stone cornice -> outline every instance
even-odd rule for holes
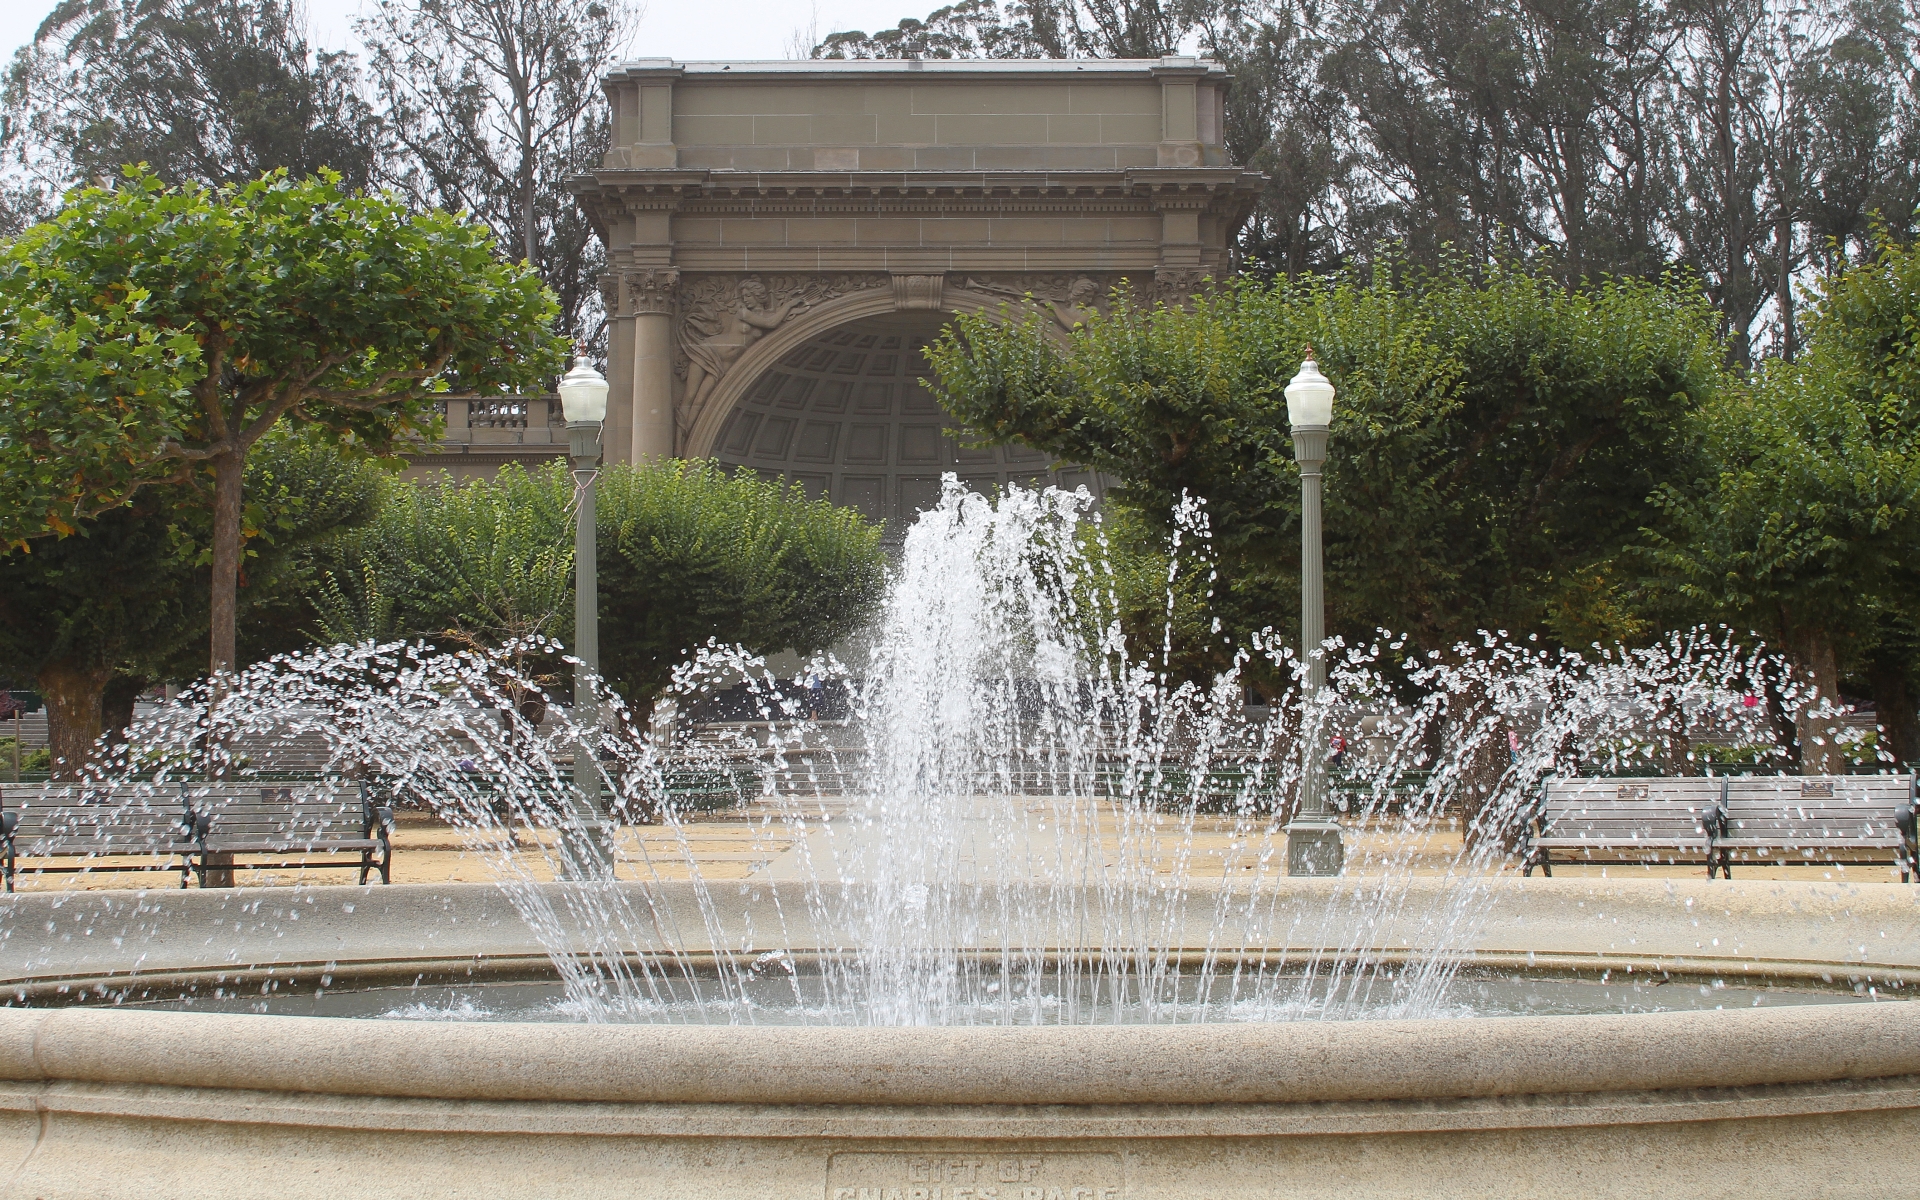
[[[622,204],[659,206],[670,201],[742,197],[846,199],[898,197],[1060,198],[1142,196],[1169,199],[1183,195],[1197,198],[1257,193],[1266,177],[1240,168],[1160,168],[1138,167],[1112,171],[860,172],[747,172],[665,169],[611,169],[574,177],[569,184],[576,195],[619,199]]]

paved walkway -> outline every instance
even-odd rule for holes
[[[746,816],[702,817],[674,826],[627,827],[620,833],[621,879],[685,880],[696,871],[708,881],[833,877],[834,871],[821,869],[860,845],[862,836],[841,802],[829,802],[806,815],[757,810]],[[1162,878],[1254,878],[1284,873],[1285,836],[1264,823],[1203,816],[1193,820],[1190,838],[1179,819],[1162,817],[1152,826],[1126,828],[1108,808],[1098,816],[1098,829],[1080,829],[1072,838],[1080,846],[1098,845],[1106,868],[1125,860]],[[428,813],[402,812],[397,821],[393,878],[395,885],[493,881],[501,871],[500,850],[483,837],[451,826]],[[1349,831],[1349,873],[1433,876],[1457,870],[1462,838],[1451,822],[1416,832],[1399,823],[1376,822]],[[34,876],[25,862],[17,886],[22,891],[174,887],[175,874],[112,870],[130,860],[105,859],[89,874]],[[1833,865],[1818,867],[1735,867],[1738,878],[1812,881],[1898,882],[1898,869],[1890,866]],[[1705,878],[1704,866],[1558,865],[1556,878]],[[239,871],[235,882],[244,886],[353,882],[352,871]],[[552,876],[539,842],[522,833],[518,847],[507,851],[517,870],[542,881]],[[1059,833],[1045,834],[1054,811],[1043,800],[1028,806],[1030,838],[1045,837],[1048,861],[1057,856]],[[1503,857],[1491,865],[1497,875],[1519,874],[1518,859]],[[1004,830],[994,847],[1004,851]]]

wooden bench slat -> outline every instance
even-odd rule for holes
[[[1905,881],[1914,877],[1915,839],[1914,778],[1907,776],[1884,776],[1570,780],[1546,780],[1535,808],[1523,869],[1528,875],[1536,864],[1551,875],[1552,850],[1637,856],[1643,862],[1654,851],[1707,855],[1709,872],[1730,875],[1729,864],[1736,850],[1744,860],[1757,851],[1771,852],[1771,857],[1815,860],[1846,851],[1891,851]]]
[[[390,814],[379,816],[358,785],[243,782],[159,785],[0,785],[0,807],[13,827],[6,836],[5,882],[11,891],[18,860],[94,859],[115,857],[165,859],[163,866],[108,864],[101,870],[175,870],[200,872],[204,886],[206,871],[270,865],[239,861],[236,855],[315,856],[339,861],[269,864],[274,866],[359,867],[363,876],[377,869],[383,882],[391,882]],[[34,871],[72,871],[90,868],[37,866]],[[215,854],[225,861],[209,864]]]

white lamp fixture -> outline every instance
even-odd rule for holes
[[[1293,428],[1324,428],[1330,425],[1336,389],[1319,370],[1310,346],[1300,369],[1284,391],[1288,404],[1288,419]]]
[[[567,423],[602,423],[605,417],[609,387],[607,380],[591,365],[586,356],[580,354],[571,370],[560,380],[557,389]]]

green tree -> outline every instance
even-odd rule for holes
[[[1847,662],[1864,660],[1901,740],[1909,740],[1911,660],[1914,558],[1920,547],[1920,255],[1884,237],[1872,262],[1821,280],[1807,319],[1807,353],[1795,363],[1768,363],[1746,387],[1728,391],[1700,412],[1705,451],[1699,474],[1671,482],[1657,497],[1668,519],[1652,538],[1650,556],[1662,586],[1771,637],[1824,697],[1837,700]],[[1842,753],[1807,711],[1798,718],[1797,742],[1803,770],[1822,774],[1843,768]]]
[[[321,579],[310,627],[315,637],[331,642],[452,634],[476,644],[495,646],[540,635],[568,642],[572,637],[570,479],[557,466],[532,473],[511,463],[494,478],[458,483],[449,475],[418,482],[393,481],[384,488],[378,517],[370,524],[319,548],[315,556]]]
[[[551,333],[554,300],[528,268],[502,262],[485,227],[441,211],[413,212],[391,198],[344,192],[334,177],[294,181],[279,173],[239,187],[166,186],[149,173],[131,170],[118,188],[77,191],[54,221],[31,228],[0,251],[0,507],[0,540],[12,543],[65,532],[151,485],[212,476],[211,670],[217,677],[234,667],[245,464],[250,450],[282,423],[316,427],[356,451],[379,454],[434,433],[436,393],[536,386],[561,368],[565,345]]]
[[[745,473],[730,476],[714,462],[671,462],[637,470],[616,468],[602,474],[598,499],[603,672],[641,710],[646,712],[688,650],[712,639],[763,654],[787,648],[803,655],[827,650],[866,623],[884,587],[885,556],[880,547],[881,528],[854,510],[807,498],[800,485],[785,487]]]
[[[167,182],[229,183],[283,168],[300,177],[331,167],[353,188],[372,182],[383,137],[380,118],[358,93],[358,71],[351,54],[311,51],[294,5],[283,0],[63,0],[41,24],[32,43],[19,51],[7,76],[6,105],[12,151],[56,193],[70,183],[115,176],[122,167],[146,163]]]
[[[34,680],[48,705],[50,741],[58,777],[77,777],[100,733],[124,729],[134,695],[154,681],[176,677],[193,644],[207,636],[211,521],[205,494],[189,483],[146,488],[129,502],[83,522],[72,536],[0,554],[0,672]],[[346,458],[316,438],[284,435],[268,438],[248,461],[243,577],[237,600],[244,619],[290,601],[302,591],[301,551],[372,515],[379,475],[371,464]],[[264,651],[289,648],[284,643],[263,646]]]
[[[644,712],[689,650],[713,639],[761,653],[790,649],[806,654],[830,647],[862,624],[884,581],[879,529],[858,514],[749,475],[731,476],[715,464],[673,462],[635,469],[620,464],[601,472],[597,487],[602,670],[608,681]],[[336,641],[391,637],[446,638],[493,646],[538,634],[566,641],[572,637],[573,481],[562,463],[528,473],[511,466],[491,481],[392,484],[375,522],[326,546],[312,625],[318,637]]]
[[[1058,346],[1040,323],[962,317],[931,353],[943,402],[957,421],[990,441],[1017,439],[1125,480],[1114,500],[1162,532],[1183,492],[1206,500],[1220,578],[1211,605],[1237,640],[1266,625],[1290,630],[1298,616],[1299,483],[1282,393],[1309,343],[1340,390],[1327,468],[1326,544],[1330,631],[1364,637],[1379,625],[1410,633],[1421,647],[1443,649],[1483,628],[1551,634],[1570,590],[1589,589],[1653,516],[1647,497],[1693,453],[1684,417],[1723,385],[1712,310],[1677,290],[1626,281],[1578,292],[1535,276],[1496,270],[1483,279],[1432,279],[1417,287],[1311,278],[1240,286],[1182,309],[1147,310],[1119,297],[1112,317],[1091,321]],[[1185,662],[1193,674],[1219,669],[1224,651],[1212,644]]]

